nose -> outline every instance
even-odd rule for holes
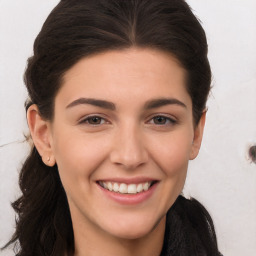
[[[110,154],[110,159],[112,163],[122,166],[123,168],[132,170],[144,164],[148,161],[148,154],[144,144],[145,142],[139,128],[132,127],[129,126],[119,130],[115,135],[115,140],[114,138],[112,150]]]

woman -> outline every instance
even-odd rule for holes
[[[21,171],[20,184],[22,195],[13,205],[18,215],[16,231],[10,243],[19,242],[19,248],[16,255],[143,255],[151,256],[162,255],[219,255],[213,224],[209,215],[202,205],[194,199],[188,200],[180,196],[185,180],[189,160],[194,159],[198,154],[202,138],[205,120],[205,107],[210,87],[211,73],[207,57],[207,44],[204,31],[186,3],[181,0],[107,0],[67,0],[60,2],[47,19],[34,44],[34,55],[29,59],[25,77],[29,98],[26,104],[27,118],[34,145]]]

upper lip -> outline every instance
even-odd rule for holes
[[[106,178],[97,180],[97,182],[101,181],[102,182],[114,182],[119,183],[132,184],[136,184],[148,182],[158,181],[157,179],[145,177],[138,177],[128,178],[124,178],[118,177],[120,178],[114,177],[116,178]]]

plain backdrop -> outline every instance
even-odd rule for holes
[[[188,2],[202,22],[207,34],[209,46],[209,57],[214,78],[212,83],[213,87],[208,103],[207,121],[203,143],[199,157],[190,163],[188,176],[184,191],[185,196],[194,197],[203,203],[214,219],[220,251],[226,256],[256,256],[256,165],[248,159],[248,150],[250,145],[256,144],[256,0],[189,0]],[[28,133],[24,108],[26,93],[22,78],[26,63],[26,59],[31,55],[33,42],[50,10],[57,4],[57,0],[0,0],[0,247],[8,240],[14,230],[15,222],[15,215],[9,203],[19,196],[18,179],[18,172],[30,147],[24,142],[24,134]],[[7,256],[14,255],[11,249],[0,253],[0,255]]]

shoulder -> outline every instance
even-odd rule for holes
[[[187,199],[182,196],[179,196],[176,201],[167,214],[165,240],[164,245],[164,249],[167,253],[162,255],[179,255],[208,256],[221,256],[218,250],[217,241],[214,227],[212,219],[205,207],[195,199]]]

